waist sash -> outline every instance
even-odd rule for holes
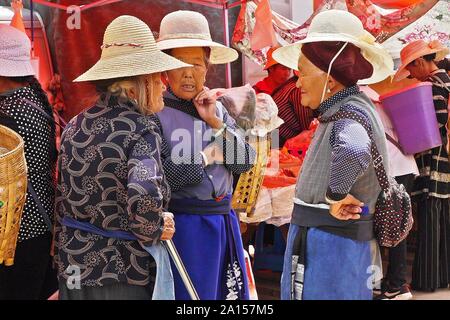
[[[365,215],[361,215],[361,218],[357,220],[339,220],[335,218],[330,214],[328,209],[310,206],[307,206],[296,203],[295,202],[291,222],[293,224],[304,227],[315,227],[327,232],[343,237],[361,241],[369,241],[374,238],[373,225],[373,214]]]
[[[106,230],[98,227],[88,222],[82,222],[66,216],[62,218],[61,224],[67,227],[87,232],[109,238],[113,238],[121,240],[132,241],[136,241],[137,237],[133,233],[121,230]]]
[[[187,214],[210,215],[228,215],[231,210],[231,195],[228,195],[219,200],[212,199],[210,200],[188,199],[172,199],[169,203],[169,211],[175,214]]]

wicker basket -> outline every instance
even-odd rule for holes
[[[256,158],[254,167],[246,173],[241,174],[233,195],[232,204],[233,209],[239,214],[245,213],[248,218],[252,216],[254,212],[257,199],[264,177],[265,170],[270,156],[271,143],[270,134],[264,137],[252,137],[250,143],[256,151]]]
[[[26,198],[27,186],[27,170],[24,152],[24,143],[22,138],[12,130],[4,126],[0,126],[0,264],[7,266],[13,265],[16,245],[19,232],[21,217]]]

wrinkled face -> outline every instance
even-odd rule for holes
[[[326,73],[325,73],[313,64],[303,55],[301,55],[298,62],[299,78],[297,83],[297,87],[301,88],[301,102],[303,106],[306,106],[314,110],[318,108],[321,102],[324,87],[326,83]]]
[[[428,74],[426,66],[426,61],[422,58],[420,58],[415,60],[406,66],[405,69],[409,71],[410,73],[409,79],[410,78],[412,78],[420,80],[425,80],[428,76]]]
[[[269,75],[273,80],[276,84],[280,85],[287,81],[291,76],[291,69],[287,67],[280,64],[277,64],[269,68],[270,72]]]
[[[146,77],[147,91],[147,98],[150,103],[151,108],[152,112],[156,113],[162,110],[164,106],[163,93],[166,89],[165,85],[164,85],[161,77],[161,73],[154,73]]]
[[[168,82],[174,94],[180,98],[187,100],[191,100],[203,89],[206,78],[207,68],[204,49],[200,47],[193,47],[189,48],[175,48],[170,51],[170,55],[188,64],[194,65],[192,67],[188,67],[167,71]]]

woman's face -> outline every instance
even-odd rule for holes
[[[203,48],[199,47],[191,47],[189,48],[179,48],[171,49],[170,55],[188,64],[194,65],[192,67],[188,67],[167,71],[168,82],[173,92],[176,96],[185,100],[191,100],[203,89],[206,78],[207,68],[205,60],[205,52]]]
[[[152,112],[156,113],[162,110],[164,106],[163,93],[166,89],[161,78],[161,73],[149,74],[146,78],[147,90],[147,100],[149,102]]]
[[[314,64],[303,55],[301,55],[298,62],[299,78],[297,82],[297,87],[301,88],[301,102],[303,106],[306,106],[314,110],[318,108],[321,102],[323,91],[326,81],[326,73],[325,73],[314,65]]]

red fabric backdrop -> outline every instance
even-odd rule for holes
[[[95,98],[95,90],[91,84],[76,84],[71,81],[84,72],[100,58],[103,33],[109,23],[118,16],[125,14],[136,16],[147,23],[154,32],[159,30],[159,24],[163,17],[170,12],[181,9],[198,11],[203,13],[209,21],[213,39],[223,43],[223,30],[221,14],[221,10],[209,8],[180,1],[154,0],[125,0],[125,1],[91,9],[81,12],[81,29],[69,30],[66,25],[68,15],[65,11],[54,9],[52,26],[54,46],[56,54],[56,59],[55,63],[61,76],[61,81],[66,107],[63,116],[68,120],[85,108],[90,106]],[[208,82],[212,82],[217,86],[224,86],[224,66],[215,66],[209,71]],[[80,5],[92,2],[89,0],[59,0],[58,3],[65,5]]]

